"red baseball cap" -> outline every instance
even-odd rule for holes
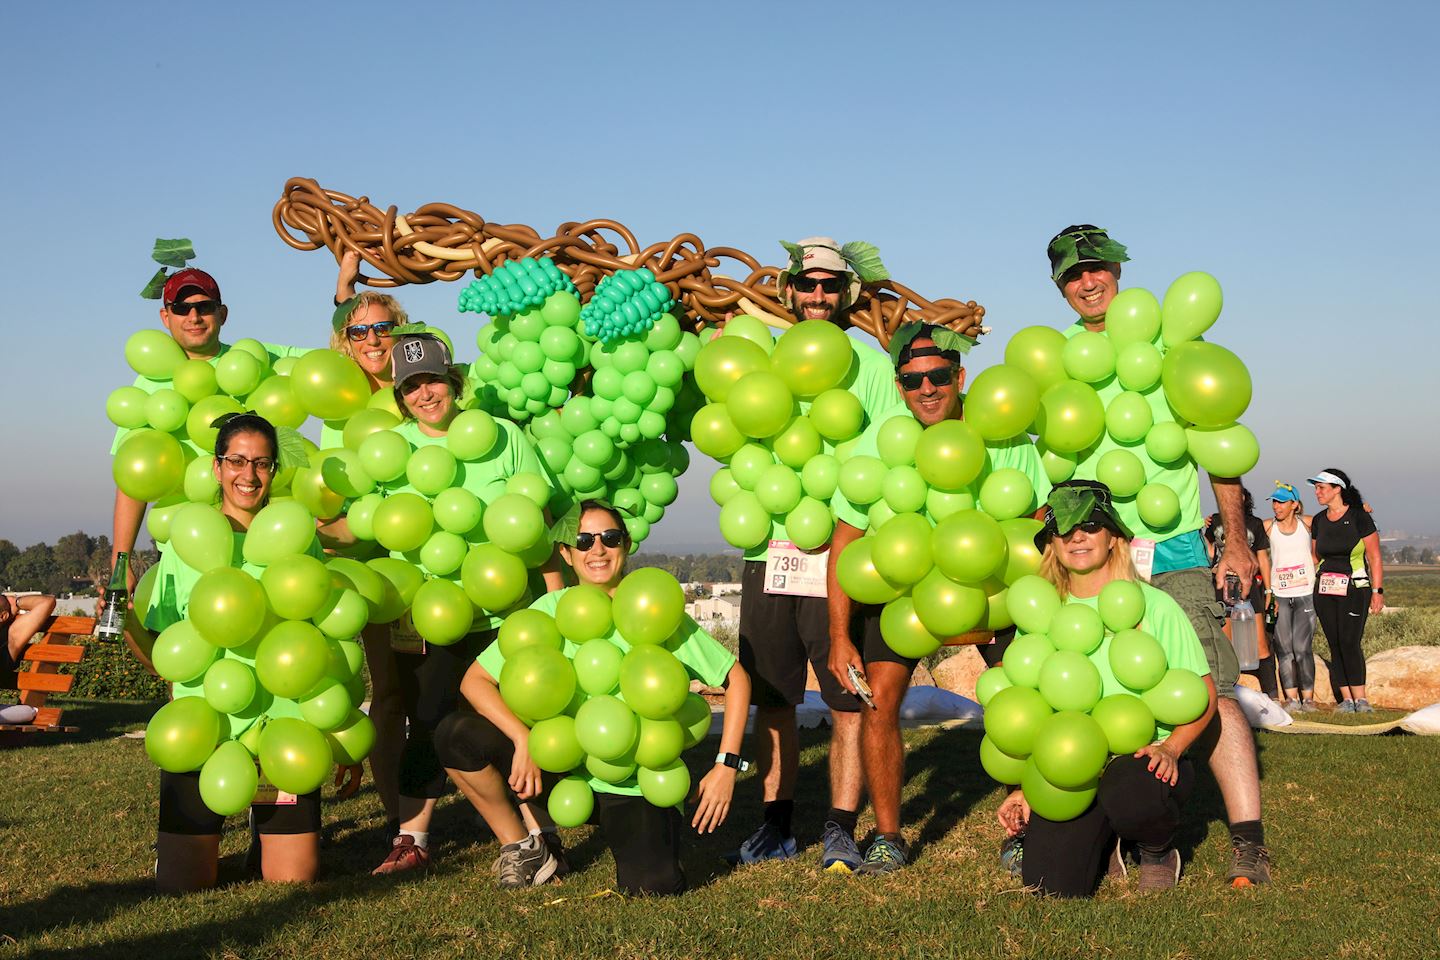
[[[222,300],[218,285],[211,275],[204,271],[194,268],[187,268],[168,277],[163,289],[163,303],[173,303],[182,300],[187,289],[196,290],[218,301]]]

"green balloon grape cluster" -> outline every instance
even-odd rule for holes
[[[537,610],[520,610],[506,618],[497,638],[506,660],[498,678],[501,699],[530,727],[529,750],[538,768],[551,773],[570,775],[552,790],[548,805],[551,816],[560,826],[578,826],[589,818],[594,801],[590,778],[616,784],[637,783],[642,795],[653,805],[669,808],[685,800],[691,780],[681,752],[703,741],[711,724],[710,706],[689,690],[689,675],[684,665],[666,646],[684,622],[684,593],[672,574],[647,567],[624,576],[612,597],[591,584],[571,588],[561,597],[553,616]]]
[[[476,339],[482,355],[471,365],[471,378],[475,385],[475,406],[522,424],[530,418],[561,406],[569,395],[578,372],[590,363],[591,344],[579,335],[580,302],[572,290],[556,290],[537,306],[528,306],[514,314],[495,314],[494,322],[481,328]]]
[[[653,272],[646,267],[632,270],[618,270],[600,281],[592,298],[580,312],[587,336],[607,345],[614,340],[646,334],[674,305],[674,299],[668,287],[657,281]]]
[[[576,289],[570,278],[559,269],[552,258],[526,258],[502,263],[489,274],[470,283],[461,293],[459,299],[459,311],[482,313],[494,317],[511,316],[542,305],[555,293],[562,291],[573,295]]]
[[[1003,664],[986,670],[977,680],[977,698],[984,708],[986,733],[979,748],[982,767],[999,782],[1020,785],[1033,810],[1050,820],[1071,820],[1085,811],[1094,799],[1100,774],[1111,755],[1130,755],[1154,741],[1158,725],[1173,727],[1198,719],[1208,707],[1208,691],[1203,679],[1190,670],[1170,667],[1161,644],[1144,629],[1145,595],[1136,581],[1114,580],[1103,588],[1094,606],[1078,602],[1063,603],[1053,584],[1029,574],[1011,583],[1006,600],[1007,611],[1020,631],[1007,649]],[[1097,660],[1103,660],[1124,691],[1106,695]]]

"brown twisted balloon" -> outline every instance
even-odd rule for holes
[[[726,247],[706,248],[694,234],[682,234],[667,242],[641,247],[632,232],[618,221],[601,219],[563,224],[547,239],[527,225],[489,223],[477,214],[449,204],[431,202],[402,217],[393,205],[382,211],[368,200],[321,188],[313,178],[291,178],[273,211],[273,225],[286,244],[301,250],[329,249],[338,262],[345,251],[353,250],[380,275],[358,279],[375,288],[462,278],[469,270],[485,276],[508,260],[548,255],[576,283],[582,303],[588,301],[599,281],[617,270],[647,267],[667,286],[698,327],[718,322],[734,310],[760,316],[774,326],[787,327],[793,322],[779,300],[779,267],[765,266],[744,251]],[[981,325],[985,310],[974,301],[929,300],[890,280],[865,285],[848,314],[851,322],[887,346],[894,329],[912,319],[944,326],[976,339],[989,329]],[[713,271],[724,259],[740,264],[743,281]]]

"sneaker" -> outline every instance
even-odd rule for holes
[[[1302,701],[1298,699],[1289,699],[1284,702],[1283,707],[1286,711],[1292,714],[1303,711]]]
[[[549,853],[556,861],[557,865],[553,875],[553,879],[562,879],[571,873],[572,869],[568,862],[562,840],[557,831],[541,831],[540,836]]]
[[[1016,879],[1021,879],[1023,871],[1024,833],[1013,836],[1008,836],[1003,839],[1000,845],[1000,862],[1003,869]]]
[[[1335,712],[1347,714],[1355,712],[1355,702],[1351,700],[1344,700],[1335,707]]]
[[[1181,870],[1181,859],[1178,850],[1172,846],[1158,863],[1142,862],[1140,866],[1138,889],[1140,893],[1157,892],[1174,888],[1178,882]]]
[[[1227,878],[1233,887],[1241,888],[1270,882],[1269,854],[1267,847],[1236,837],[1232,837],[1233,859],[1231,868]]]
[[[1122,841],[1118,836],[1107,863],[1107,878],[1123,881],[1128,874],[1125,857],[1122,851]]]
[[[1353,712],[1358,713],[1373,713],[1374,709],[1369,703],[1367,699],[1361,698],[1354,701]]]
[[[550,851],[549,845],[537,837],[529,836],[525,840],[502,845],[499,855],[492,866],[492,871],[497,877],[500,888],[512,889],[543,885],[554,878],[559,868],[559,862]]]
[[[822,837],[822,868],[829,873],[849,874],[861,865],[862,859],[859,849],[852,835],[836,822],[826,821]]]
[[[1301,700],[1299,708],[1300,712],[1309,713],[1318,712],[1318,708],[1313,699],[1309,700]]]
[[[863,861],[854,873],[861,876],[888,874],[908,865],[908,849],[903,840],[893,840],[883,835],[877,835],[868,848]]]
[[[765,820],[753,834],[742,843],[738,850],[724,856],[731,866],[749,864],[771,859],[788,860],[798,856],[798,846],[793,836],[785,837],[781,835],[777,827]]]
[[[427,849],[416,844],[414,837],[402,834],[396,837],[388,854],[381,864],[372,871],[372,875],[379,876],[405,872],[418,869],[425,870],[430,867],[430,856]]]

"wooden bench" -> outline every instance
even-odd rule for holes
[[[74,682],[74,675],[58,673],[59,665],[80,663],[85,654],[85,646],[75,642],[77,638],[93,636],[96,620],[90,617],[52,616],[37,640],[28,646],[22,655],[13,687],[20,692],[19,703],[37,708],[37,714],[31,722],[22,724],[0,724],[0,734],[15,734],[53,732],[74,733],[79,728],[60,724],[63,708],[45,705],[50,693],[68,693]]]

